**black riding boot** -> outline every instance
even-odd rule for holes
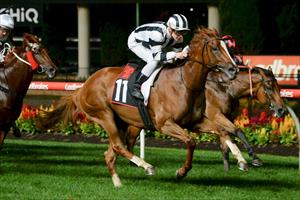
[[[133,89],[131,93],[131,95],[135,97],[136,98],[143,100],[144,98],[141,92],[140,87],[141,89],[141,84],[147,80],[149,78],[141,73],[133,85]]]

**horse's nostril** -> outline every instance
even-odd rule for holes
[[[38,74],[39,73],[42,73],[43,71],[43,69],[40,65],[37,69]]]
[[[278,117],[282,117],[285,113],[287,111],[283,108],[280,108],[277,110],[278,116]]]
[[[229,72],[233,74],[237,74],[237,72],[236,68],[232,67],[230,69],[229,67]]]
[[[51,73],[53,73],[57,71],[53,68],[50,68],[49,71]]]
[[[283,116],[285,114],[286,110],[282,108],[282,109],[279,110],[279,111]]]

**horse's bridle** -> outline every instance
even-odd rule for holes
[[[31,60],[32,61],[27,61],[22,58],[14,51],[14,47],[10,47],[12,46],[8,43],[5,43],[5,47],[8,51],[8,53],[12,53],[18,60],[30,66],[36,65],[38,63],[32,63],[37,61]],[[28,43],[28,46],[25,47],[26,52],[31,52],[35,54],[34,58],[35,57],[38,61],[39,60],[38,57],[40,56],[39,51],[38,51],[40,47],[39,46],[37,43]],[[17,94],[9,88],[9,86],[5,73],[4,68],[1,69],[3,69],[3,73],[6,81],[6,84],[8,88],[5,87],[0,85],[0,91],[4,92],[5,93],[10,94],[14,96],[17,96]],[[39,74],[40,73],[44,72],[46,70],[40,70]]]
[[[188,61],[194,62],[207,67],[210,68],[215,67],[213,66],[217,66],[214,64],[204,63],[204,50],[208,51],[208,46],[209,42],[213,41],[214,40],[223,40],[220,38],[214,37],[216,38],[212,38],[208,40],[206,40],[202,48],[202,61],[201,61],[188,57],[187,60]],[[183,75],[182,70],[182,66],[180,70],[181,78],[186,88],[192,91],[198,92],[198,90],[196,91],[187,87],[186,84],[185,80],[184,79],[182,73]]]
[[[193,62],[203,65],[209,68],[216,66],[214,64],[204,63],[204,50],[208,51],[208,46],[209,42],[213,41],[214,40],[223,40],[220,38],[212,38],[206,41],[205,42],[202,48],[202,61],[199,61],[195,59],[193,59],[189,57],[188,58],[187,60]]]
[[[269,87],[267,83],[271,82],[273,86],[274,81],[276,81],[276,79],[275,78],[271,78],[267,80],[266,81],[263,77],[262,80],[260,82],[262,83],[257,90],[258,93],[258,90],[262,87],[264,88],[264,92],[267,98],[268,105],[271,110],[273,107],[272,100],[271,102],[272,97],[272,95],[271,97],[273,91],[272,87]]]
[[[271,86],[270,88],[267,83],[271,82],[273,86],[274,81],[276,81],[277,80],[273,77],[267,80],[262,77],[260,81],[261,84],[259,86],[256,91],[256,94],[254,95],[253,94],[252,77],[252,71],[253,67],[251,66],[246,66],[249,70],[249,75],[250,91],[250,95],[252,99],[254,97],[252,96],[257,96],[257,94],[259,90],[262,86],[264,88],[264,92],[267,98],[267,103],[270,109],[274,108],[273,107],[272,100],[271,102],[272,97],[271,95],[273,91]],[[259,71],[258,73],[261,75]]]

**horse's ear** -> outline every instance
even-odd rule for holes
[[[29,38],[30,38],[28,33],[24,33],[23,36],[23,46],[25,47],[29,42]]]
[[[42,39],[40,37],[36,36],[35,35],[36,40],[40,43],[42,42]]]
[[[219,36],[219,31],[218,33],[217,29],[214,28],[212,29],[214,34],[218,36]]]
[[[268,70],[272,71],[272,66],[270,64],[268,67]]]

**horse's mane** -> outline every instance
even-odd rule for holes
[[[24,33],[23,38],[23,45],[22,45],[24,49],[26,47],[28,43],[35,43],[40,44],[41,39],[35,35],[28,33]]]
[[[197,47],[204,42],[204,40],[208,41],[210,37],[211,38],[218,38],[219,36],[218,30],[214,29],[207,28],[203,26],[199,26],[194,30],[194,34],[189,46],[190,46],[191,52],[192,52],[197,49]]]

